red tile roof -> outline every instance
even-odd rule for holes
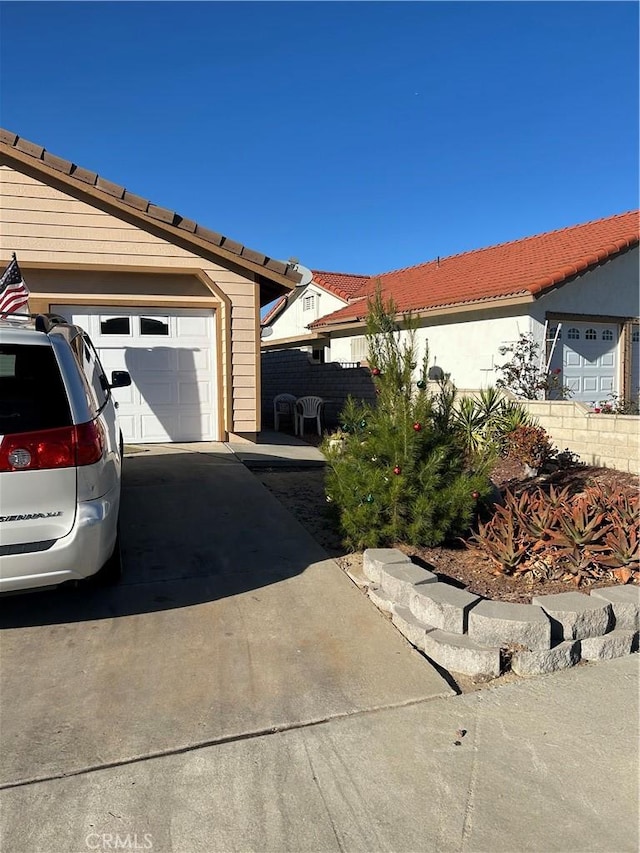
[[[328,291],[333,293],[339,297],[346,300],[351,298],[370,282],[371,277],[367,275],[362,275],[321,271],[313,270],[313,281]]]
[[[379,280],[384,296],[392,296],[400,312],[425,310],[527,294],[536,296],[626,249],[638,244],[640,237],[640,212],[636,210],[607,218],[428,262],[423,264],[370,277],[361,289],[353,294],[354,301],[345,307],[312,323],[312,328],[362,320],[367,314],[367,300],[361,297],[372,294]]]
[[[287,296],[281,296],[264,316],[261,321],[261,326],[265,326],[269,324],[287,303]]]

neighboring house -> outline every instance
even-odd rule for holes
[[[303,311],[297,313],[298,327],[293,331],[291,305],[283,303],[271,323],[272,333],[262,341],[263,350],[297,346],[324,349],[327,361],[352,362],[366,358],[365,323],[367,300],[379,282],[385,296],[392,296],[400,312],[411,311],[419,324],[417,336],[423,352],[428,345],[429,364],[441,367],[461,390],[474,390],[496,383],[496,365],[508,360],[499,354],[499,347],[517,341],[519,333],[530,333],[540,342],[544,360],[551,370],[560,370],[559,380],[573,391],[572,399],[591,403],[615,394],[624,397],[637,397],[639,382],[639,213],[635,211],[433,261],[372,277],[355,277],[363,283],[342,298],[343,305],[305,324]],[[297,300],[312,288],[323,290],[321,283],[315,280],[297,296]],[[288,334],[278,341],[277,331],[286,327]]]
[[[133,386],[115,392],[126,442],[225,440],[232,434],[255,438],[260,429],[260,308],[295,287],[301,278],[293,266],[270,258],[141,197],[10,132],[0,130],[0,167],[1,209],[0,264],[7,262],[14,250],[31,293],[29,308],[32,312],[57,312],[87,329],[107,370],[126,369],[132,374]]]
[[[352,297],[369,284],[370,276],[317,271],[313,271],[313,278],[307,285],[299,286],[292,292],[280,298],[272,307],[262,320],[262,349],[267,350],[291,346],[298,348],[305,349],[316,362],[323,363],[330,360],[328,356],[328,342],[325,335],[309,329],[311,323],[348,305]],[[364,357],[364,353],[357,359],[345,359],[349,361],[357,361]]]

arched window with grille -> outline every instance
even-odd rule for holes
[[[585,335],[585,339],[588,340],[597,340],[597,333],[595,329],[591,328],[586,330]]]
[[[602,340],[605,341],[613,341],[614,338],[612,330],[608,329],[604,329],[602,333]]]
[[[567,337],[570,340],[576,340],[580,339],[580,332],[578,328],[573,327],[568,330]]]

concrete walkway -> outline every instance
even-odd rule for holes
[[[318,448],[288,433],[272,431],[263,431],[260,435],[259,443],[239,442],[230,442],[226,445],[237,457],[244,464],[251,468],[270,467],[322,467],[325,463],[324,457]]]

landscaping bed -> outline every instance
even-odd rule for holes
[[[562,580],[549,580],[531,573],[513,576],[495,574],[495,566],[482,552],[459,543],[430,548],[420,548],[398,544],[392,545],[410,556],[419,564],[430,569],[445,580],[483,597],[512,603],[529,603],[533,595],[546,595],[576,590],[575,585]],[[267,469],[254,472],[264,485],[280,500],[317,541],[344,569],[361,567],[362,553],[350,553],[342,546],[341,539],[327,505],[324,484],[324,471],[320,469]],[[571,492],[580,492],[590,483],[638,488],[638,477],[611,469],[579,466],[524,480],[524,468],[520,463],[502,459],[492,472],[492,480],[501,491],[508,487],[513,493],[552,484],[557,488],[569,487]],[[584,581],[581,590],[615,584],[617,579],[612,575],[591,584]]]

